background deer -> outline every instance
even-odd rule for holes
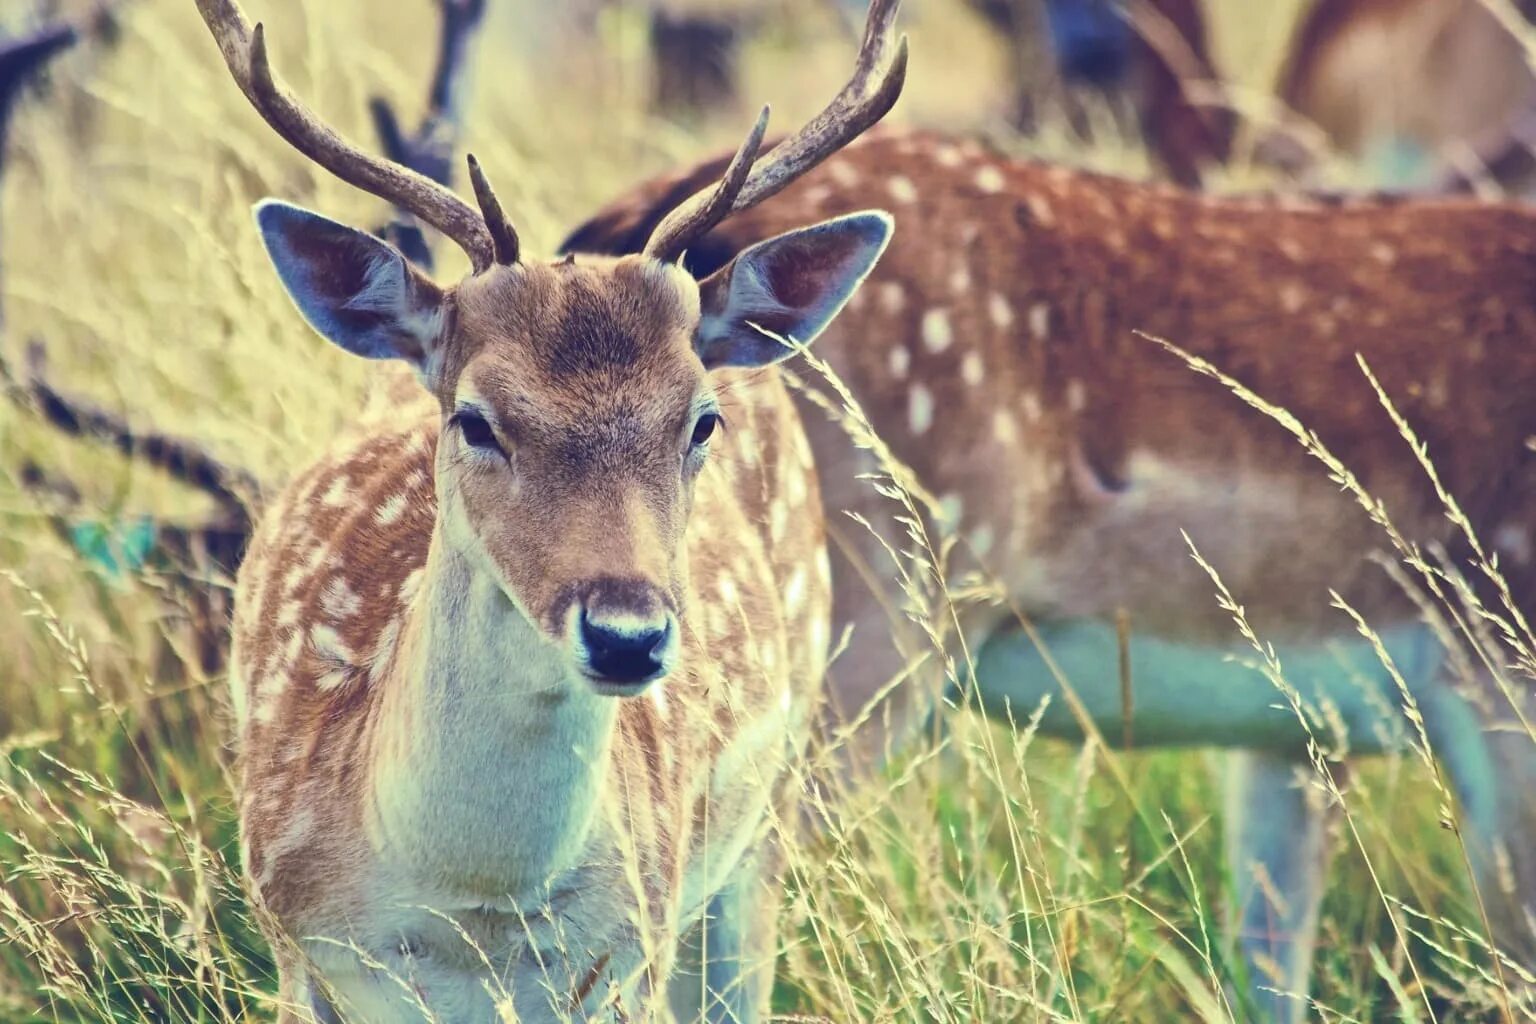
[[[1536,109],[1536,82],[1525,49],[1507,21],[1481,0],[1318,0],[1298,29],[1278,86],[1279,99],[1323,130],[1332,144],[1346,154],[1371,160],[1390,181],[1422,182],[1447,161],[1474,175],[1488,172],[1510,192],[1530,186],[1530,121]],[[1536,14],[1536,4],[1507,3],[1506,10],[1528,19]]]
[[[1475,559],[1398,430],[1360,377],[1354,356],[1363,355],[1428,449],[1479,536],[1496,546],[1516,619],[1536,584],[1530,521],[1536,470],[1528,440],[1535,434],[1536,214],[1520,206],[1441,201],[1221,199],[1008,159],[973,142],[926,133],[887,133],[865,139],[773,201],[725,224],[690,249],[689,268],[700,277],[719,271],[738,251],[795,223],[886,200],[903,228],[869,283],[817,348],[961,540],[950,581],[981,568],[996,582],[989,599],[958,602],[954,617],[976,658],[974,688],[982,706],[1021,723],[1045,707],[1039,728],[1056,735],[1234,747],[1228,832],[1250,1000],[1275,1020],[1301,1020],[1327,851],[1328,804],[1305,782],[1309,728],[1352,754],[1392,748],[1415,738],[1390,675],[1329,593],[1356,610],[1382,635],[1458,795],[1478,892],[1499,945],[1530,964],[1536,892],[1536,748],[1503,690],[1500,658],[1471,671],[1370,553],[1384,544],[1379,529],[1287,432],[1134,331],[1169,339],[1296,415],[1378,496],[1412,544],[1443,545],[1463,568]],[[833,536],[834,630],[852,627],[851,648],[833,665],[829,732],[862,721],[847,753],[856,770],[914,734],[933,712],[942,677],[889,559],[907,543],[890,502],[858,477],[877,468],[850,444],[843,427],[813,402],[806,417]],[[575,231],[565,248],[576,253],[635,251],[667,203],[720,173],[719,161],[644,187]],[[1259,636],[1274,645],[1307,714],[1299,716],[1267,677],[1231,660],[1247,648],[1181,535],[1211,563]],[[1129,619],[1130,708],[1122,691],[1115,620]],[[1066,677],[1087,715],[1075,714],[1058,685]],[[1016,610],[1039,631],[1039,646],[1018,623]]]
[[[229,0],[198,3],[240,89],[281,136],[338,177],[390,199],[459,243],[474,272],[449,290],[430,282],[385,243],[301,209],[269,200],[255,214],[271,258],[302,315],[327,339],[362,357],[405,361],[425,389],[398,379],[383,391],[378,413],[297,477],[262,520],[238,581],[231,680],[240,731],[240,803],[244,859],[256,894],[271,915],[286,999],[347,1020],[492,1019],[500,1005],[531,1021],[611,1011],[649,1020],[674,972],[674,945],[693,935],[673,1007],[684,1019],[757,1019],[773,964],[774,863],[767,821],[795,784],[789,764],[806,736],[827,654],[829,587],[819,499],[807,445],[781,382],[764,368],[793,351],[761,329],[810,340],[833,318],[887,244],[889,219],[873,212],[834,219],[764,242],[700,285],[676,265],[682,250],[724,216],[769,196],[877,120],[897,97],[906,59],[892,32],[896,3],[875,3],[854,79],[821,117],[755,168],[767,112],[721,179],[676,208],[637,256],[530,262],[471,157],[479,214],[438,184],[348,146],[273,81],[262,35]]]
[[[1528,144],[1536,135],[1536,83],[1513,25],[1482,0],[1316,0],[1295,27],[1276,86],[1276,98],[1306,126],[1320,132],[1326,149],[1364,162],[1381,184],[1432,184],[1444,166],[1457,166],[1468,180],[1484,173],[1513,192],[1526,187],[1532,170]],[[1133,104],[1150,154],[1165,174],[1184,185],[1199,185],[1204,170],[1229,160],[1238,126],[1208,47],[1207,4],[1197,0],[1141,0],[1123,5],[1104,0],[1045,0],[1043,17],[1016,3],[994,3],[987,8],[1000,28],[1011,37],[1047,35],[1061,80]],[[1258,156],[1295,174],[1308,173],[1325,153],[1310,148],[1305,128],[1263,133]],[[1039,50],[1020,43],[1019,109],[1029,109],[1041,88]],[[1531,4],[1509,4],[1508,11],[1531,17]],[[1466,188],[1470,181],[1446,181],[1441,188]]]
[[[1124,6],[1107,0],[978,0],[974,5],[1010,43],[1015,94],[1009,120],[1029,134],[1038,129],[1042,99],[1059,94],[1079,134],[1086,134],[1089,123],[1077,99],[1084,92],[1108,101],[1112,110],[1129,108],[1159,172],[1184,185],[1199,186],[1203,171],[1229,159],[1237,122],[1231,110],[1219,102],[1219,76],[1213,65],[1203,12],[1198,0],[1148,0]]]

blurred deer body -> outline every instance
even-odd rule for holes
[[[445,289],[383,240],[270,199],[256,207],[257,226],[287,294],[316,332],[356,356],[405,362],[417,383],[391,381],[364,424],[296,478],[265,514],[238,576],[230,678],[239,729],[239,797],[243,861],[275,947],[288,1014],[357,1022],[576,1018],[760,1020],[775,964],[774,817],[797,788],[791,764],[808,738],[829,644],[830,572],[811,453],[785,386],[769,367],[794,352],[760,328],[809,341],[836,316],[886,246],[890,218],[871,211],[799,228],[752,247],[702,284],[677,265],[681,252],[724,217],[772,195],[871,125],[896,101],[906,67],[892,0],[874,2],[853,77],[824,112],[759,164],[766,109],[720,179],[674,205],[637,255],[530,262],[476,160],[467,160],[478,212],[437,181],[348,145],[274,80],[261,25],[251,26],[233,0],[198,0],[235,83],[278,134],[324,168],[444,233],[470,256],[471,275]]]
[[[1196,92],[1215,89],[1219,76],[1213,67],[1200,0],[1145,0],[1126,9],[1111,0],[972,0],[974,6],[1012,45],[1016,94],[1011,119],[1024,131],[1034,130],[1040,99],[1065,90],[1068,112],[1084,133],[1087,128],[1075,95],[1085,91],[1108,100],[1112,107],[1132,111],[1153,158],[1168,177],[1185,185],[1199,185],[1203,170],[1229,158],[1236,122],[1215,96],[1201,97]]]
[[[1165,337],[1298,416],[1386,506],[1404,536],[1466,553],[1411,452],[1357,370],[1359,351],[1420,436],[1481,536],[1496,542],[1517,603],[1529,608],[1536,579],[1529,522],[1536,462],[1525,441],[1534,435],[1536,212],[1463,202],[1222,199],[1004,159],[976,144],[926,134],[891,134],[867,138],[779,199],[736,218],[693,248],[691,270],[703,274],[782,223],[887,196],[903,229],[879,270],[818,348],[960,538],[951,580],[983,567],[1006,598],[960,603],[957,621],[979,663],[975,683],[983,704],[1023,721],[1057,688],[1045,657],[1017,628],[1009,604],[1039,624],[1050,655],[1056,640],[1098,728],[1118,743],[1124,727],[1114,618],[1129,615],[1133,741],[1259,746],[1283,764],[1302,763],[1307,735],[1271,681],[1229,661],[1245,649],[1180,535],[1187,532],[1265,640],[1276,644],[1306,698],[1339,705],[1352,749],[1385,749],[1407,736],[1393,683],[1328,595],[1332,589],[1385,635],[1420,697],[1463,800],[1482,809],[1466,826],[1504,942],[1519,952],[1530,947],[1522,909],[1536,897],[1536,818],[1515,778],[1536,778],[1530,755],[1474,728],[1412,601],[1368,556],[1383,546],[1379,530],[1287,432],[1134,331]],[[909,602],[886,552],[910,547],[888,501],[855,477],[874,468],[814,402],[806,416],[834,537],[834,630],[853,625],[852,648],[832,667],[832,731],[875,707],[853,757],[871,760],[927,721],[940,686],[925,637],[903,618]],[[1248,806],[1278,809],[1238,834],[1238,888],[1251,894],[1255,859],[1273,880],[1290,879],[1286,911],[1257,896],[1240,911],[1244,925],[1267,922],[1250,954],[1282,965],[1279,979],[1254,969],[1256,998],[1280,1019],[1294,1019],[1305,1004],[1261,994],[1261,985],[1303,993],[1321,871],[1321,810],[1307,804],[1290,771],[1250,760]],[[666,200],[718,170],[712,165],[642,190],[579,229],[566,244],[571,251],[627,252]],[[1058,705],[1043,723],[1063,735],[1082,735],[1082,724]],[[874,524],[878,538],[838,513],[847,510]],[[1502,776],[1477,766],[1507,760]]]
[[[1299,28],[1278,88],[1281,100],[1321,128],[1343,151],[1387,166],[1398,180],[1422,176],[1447,158],[1446,147],[1459,144],[1479,149],[1507,134],[1520,115],[1536,105],[1536,82],[1520,42],[1480,0],[1319,0]],[[1527,17],[1536,12],[1536,6],[1521,4]]]

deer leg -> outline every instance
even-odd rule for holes
[[[1119,636],[1110,624],[1086,621],[1043,627],[1038,645],[1017,628],[988,639],[978,657],[971,696],[989,713],[1022,722],[1041,709],[1042,732],[1080,738],[1091,723],[1109,744],[1230,746],[1249,749],[1232,752],[1235,770],[1229,774],[1228,851],[1236,900],[1231,917],[1246,967],[1247,1004],[1266,1020],[1286,1022],[1303,1020],[1319,907],[1326,878],[1330,810],[1305,783],[1303,754],[1310,739],[1343,745],[1354,754],[1401,748],[1410,737],[1396,684],[1368,643],[1358,640],[1277,649],[1283,676],[1305,714],[1299,716],[1289,697],[1258,669],[1225,651],[1136,636],[1128,639],[1129,678],[1122,678]],[[1393,662],[1421,704],[1433,690],[1443,653],[1427,628],[1404,626],[1379,633]],[[1473,751],[1466,774],[1477,792],[1489,790],[1486,760]],[[1425,719],[1440,720],[1437,708],[1424,707]],[[1531,757],[1531,779],[1536,782],[1536,757]]]
[[[656,105],[662,110],[695,117],[710,110],[728,108],[736,102],[740,41],[737,26],[719,17],[698,15],[674,16],[663,11],[653,13],[651,28],[651,46],[654,62]]]
[[[778,862],[777,844],[769,839],[756,851],[749,851],[722,888],[710,901],[702,918],[680,944],[678,966],[669,983],[669,999],[674,1019],[681,1024],[748,1024],[767,1019],[777,948],[778,903],[768,882],[777,876],[772,870]]]
[[[1309,985],[1321,901],[1332,851],[1330,826],[1336,815],[1327,796],[1308,783],[1313,770],[1304,762],[1282,754],[1250,750],[1228,752],[1226,825],[1227,855],[1235,897],[1231,917],[1246,973],[1245,995],[1237,1005],[1258,1014],[1256,1019],[1281,1024],[1303,1021],[1307,1016]]]
[[[1504,707],[1503,713],[1483,711],[1449,683],[1421,696],[1426,732],[1460,803],[1460,834],[1472,866],[1478,897],[1492,927],[1491,941],[1514,961],[1529,969],[1536,967],[1536,740],[1519,724],[1501,694],[1488,698]]]
[[[1351,754],[1397,749],[1408,738],[1395,685],[1368,643],[1352,640],[1277,648],[1284,679],[1306,713],[1306,725],[1284,692],[1270,680],[1252,652],[1175,642],[1134,634],[1128,639],[1129,678],[1121,678],[1119,634],[1111,623],[1086,619],[1040,626],[1038,646],[1023,629],[1010,626],[983,643],[968,693],[991,716],[1023,722],[1044,705],[1040,729],[1045,734],[1081,740],[1086,730],[1080,711],[1112,746],[1129,739],[1133,746],[1207,745],[1301,752],[1312,737],[1326,744],[1346,740]],[[1381,631],[1380,635],[1397,669],[1414,685],[1434,676],[1441,652],[1426,629],[1412,625]],[[1341,725],[1346,736],[1333,735]]]

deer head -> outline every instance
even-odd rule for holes
[[[256,220],[277,272],[300,312],[322,336],[357,356],[407,361],[439,402],[443,419],[435,466],[440,528],[437,540],[500,586],[512,606],[602,692],[627,693],[668,673],[675,664],[688,570],[683,542],[696,481],[722,418],[710,375],[719,369],[765,367],[793,353],[781,337],[808,344],[838,312],[884,250],[892,224],[883,212],[858,213],[789,232],[754,246],[699,284],[676,263],[688,244],[728,214],[770,196],[877,120],[894,101],[902,81],[905,50],[891,39],[897,3],[876,0],[854,78],[825,111],[759,163],[756,158],[768,118],[766,108],[720,182],[683,203],[658,226],[644,253],[625,257],[528,261],[473,156],[468,167],[481,210],[474,211],[447,188],[343,142],[274,82],[259,25],[252,30],[231,0],[198,0],[235,78],[260,113],[291,143],[341,178],[390,200],[454,239],[471,256],[472,274],[446,289],[430,280],[384,241],[276,200],[257,205]]]

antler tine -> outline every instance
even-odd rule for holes
[[[467,163],[473,191],[492,240],[495,262],[504,265],[514,265],[519,261],[520,241],[513,225],[507,218],[476,157],[472,154],[467,154]]]
[[[737,151],[718,183],[695,194],[674,209],[658,224],[644,250],[645,254],[669,263],[679,258],[689,242],[705,233],[731,212],[757,157],[770,118],[770,107],[765,105],[753,127]]]
[[[657,225],[643,251],[660,259],[674,259],[693,241],[731,213],[741,211],[771,197],[879,121],[894,105],[904,84],[907,61],[907,37],[895,37],[894,27],[901,0],[871,0],[866,18],[865,32],[853,75],[829,105],[792,136],[778,145],[745,177],[729,204],[719,204],[725,182],[690,197]]]
[[[197,6],[219,47],[234,80],[257,111],[279,135],[306,156],[342,180],[406,209],[457,243],[467,254],[476,273],[487,269],[496,259],[494,236],[478,213],[449,189],[398,164],[372,156],[340,136],[276,82],[269,63],[262,24],[251,26],[235,0],[197,0]]]

